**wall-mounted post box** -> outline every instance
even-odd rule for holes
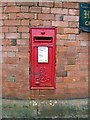
[[[30,28],[30,88],[33,89],[55,89],[55,68],[56,54],[55,56],[56,52],[56,30],[55,28],[51,28],[34,27]]]

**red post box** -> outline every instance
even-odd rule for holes
[[[30,88],[33,89],[55,89],[55,66],[56,62],[55,64],[56,58],[56,30],[55,28],[51,28],[34,27],[30,28]]]

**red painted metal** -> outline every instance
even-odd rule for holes
[[[55,66],[56,62],[55,64],[56,58],[56,29],[54,27],[50,28],[35,27],[31,27],[30,30],[30,88],[33,89],[55,89]]]

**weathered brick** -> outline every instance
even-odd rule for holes
[[[4,63],[7,64],[18,64],[19,60],[18,58],[14,57],[8,57],[4,58]]]
[[[8,2],[8,4],[7,2],[8,6],[15,6],[16,4],[16,2]]]
[[[78,28],[79,27],[79,23],[76,21],[69,21],[68,23],[70,28],[75,27],[73,28]]]
[[[8,16],[9,14],[9,19],[16,19],[16,13],[9,13]]]
[[[15,57],[16,55],[16,53],[14,52],[8,52],[7,55],[8,53],[8,57]]]
[[[25,40],[21,39],[23,40],[19,39],[17,41],[17,45],[24,45],[28,46],[29,44],[29,40]]]
[[[57,29],[57,33],[63,33],[63,27],[58,27]]]
[[[67,44],[67,46],[79,46],[80,42],[78,41],[68,41]]]
[[[4,20],[9,18],[8,14],[4,14],[3,12],[2,16],[2,20],[3,18]]]
[[[33,19],[34,18],[34,14],[32,13],[23,13],[25,14],[21,13],[17,13],[17,19]]]
[[[74,34],[69,34],[68,37],[69,40],[72,40],[70,39],[75,40],[76,39],[76,35]]]
[[[58,8],[62,7],[62,2],[55,2],[54,5],[54,7],[58,7]]]
[[[37,2],[17,2],[16,4],[19,6],[37,6]]]
[[[63,7],[66,8],[70,8],[68,9],[72,8],[76,9],[74,8],[78,9],[79,7],[79,3],[75,2],[77,3],[73,2],[63,2]]]
[[[4,12],[8,13],[12,12],[12,13],[16,12],[14,13],[20,12],[20,7],[13,6],[11,7],[6,7],[4,8]]]
[[[45,21],[43,21],[43,26],[51,26],[51,22],[47,20]]]
[[[76,28],[64,28],[64,33],[75,34],[76,34],[80,31]]]
[[[88,42],[86,41],[80,41],[80,46],[83,47],[87,46],[88,44]]]
[[[69,14],[72,15],[79,15],[79,10],[73,9],[69,9]]]
[[[38,14],[38,19],[45,20],[54,20],[54,15],[52,14]]]
[[[67,51],[67,47],[62,46],[61,48],[61,46],[57,46],[57,52],[63,52]]]
[[[4,20],[4,25],[13,26],[20,25],[20,20]]]
[[[43,23],[43,21],[41,20],[31,20],[30,24],[33,26],[42,25]]]
[[[41,13],[41,9],[42,11],[41,7],[30,7],[29,11],[32,13],[32,12],[35,13]]]
[[[56,14],[68,14],[68,9],[56,8],[51,8],[51,13]]]
[[[19,28],[18,26],[18,32],[27,32],[25,33],[29,32],[29,27],[20,26]]]
[[[29,39],[29,33],[22,33],[22,38]]]
[[[49,7],[53,7],[53,2],[39,2],[39,6]]]
[[[5,38],[12,38],[10,39],[16,38],[20,38],[20,34],[18,33],[5,33]]]
[[[2,41],[2,45],[5,46],[11,45],[11,40],[9,39],[5,39],[3,40]]]
[[[64,16],[64,21],[79,21],[79,16]]]
[[[42,13],[50,13],[50,8],[46,7],[48,8],[45,7],[42,7]]]
[[[68,22],[60,21],[52,21],[52,26],[54,26],[59,27],[57,26],[62,27],[68,27]]]
[[[86,40],[84,41],[89,40],[89,38],[88,33],[81,33],[78,35],[76,35],[76,39],[79,40]]]
[[[8,27],[4,26],[3,28],[2,26],[2,32],[8,32]]]
[[[29,7],[27,6],[21,6],[21,12],[24,12],[22,13],[27,12],[29,11]]]
[[[29,23],[29,20],[22,20],[21,23],[21,25],[27,25],[28,27]]]
[[[1,49],[5,52],[9,52],[13,51],[18,52],[18,46],[3,46],[3,49]]]
[[[9,32],[17,32],[17,27],[9,27],[8,30],[9,28]]]
[[[65,34],[60,35],[62,34],[57,34],[57,39],[62,40],[64,40],[68,38],[68,36],[69,35]]]

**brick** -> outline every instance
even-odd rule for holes
[[[16,19],[16,13],[9,13],[8,16],[9,14],[9,19]]]
[[[2,57],[7,57],[8,56],[7,53],[9,52],[2,52]]]
[[[32,13],[23,13],[25,14],[21,13],[17,13],[17,19],[33,19],[34,18],[34,14]]]
[[[37,6],[37,2],[17,2],[16,4],[19,6]]]
[[[88,46],[88,42],[86,41],[80,41],[80,46],[83,47]]]
[[[29,20],[22,20],[21,22],[21,26],[22,25],[28,26],[29,24]]]
[[[64,83],[70,83],[74,82],[79,81],[79,78],[77,77],[64,77]]]
[[[61,33],[62,35],[63,31],[63,26],[62,28],[60,27],[57,28],[57,33]]]
[[[27,12],[29,11],[29,7],[27,6],[21,6],[21,12],[24,12],[22,13]]]
[[[69,26],[70,27],[74,27],[75,28],[79,27],[79,23],[74,21],[70,21],[68,22]]]
[[[2,28],[2,32],[8,32],[8,27],[4,26]]]
[[[27,45],[25,46],[29,45],[29,40],[24,40],[18,39],[17,41],[17,45]]]
[[[5,52],[9,52],[13,51],[18,52],[18,46],[3,46],[3,49],[1,49]]]
[[[65,14],[64,19],[64,21],[79,21],[79,16],[66,16]]]
[[[69,40],[75,40],[76,39],[76,35],[74,34],[69,34],[68,37]]]
[[[62,2],[55,2],[54,5],[54,7],[58,8],[62,7]]]
[[[57,52],[63,52],[67,51],[67,47],[61,46],[57,46]]]
[[[16,2],[8,2],[8,4],[7,2],[8,6],[15,6],[16,4]]]
[[[79,71],[79,66],[73,65],[65,65],[64,67],[66,71],[76,71],[74,70]]]
[[[8,53],[8,57],[15,57],[16,55],[16,53],[14,52],[8,52],[7,55]]]
[[[53,2],[39,2],[39,6],[49,7],[53,7]]]
[[[9,28],[9,32],[17,32],[17,27],[9,27],[8,30]]]
[[[20,52],[28,52],[29,50],[29,46],[20,46],[18,47],[19,51]]]
[[[54,15],[52,14],[38,14],[38,19],[45,20],[54,20]]]
[[[12,39],[16,38],[20,38],[20,34],[18,33],[5,33],[5,38],[9,38]]]
[[[79,40],[86,40],[84,41],[89,40],[89,38],[88,33],[81,33],[78,35],[76,35],[76,39]]]
[[[50,13],[50,8],[46,7],[48,8],[45,7],[42,7],[42,13]]]
[[[8,13],[12,12],[12,13],[16,12],[14,13],[20,12],[20,7],[13,6],[11,7],[6,7],[4,8],[4,12]]]
[[[75,2],[77,3],[73,2],[63,2],[63,8],[70,8],[68,9],[72,8],[76,9],[74,8],[78,9],[79,7],[79,3]]]
[[[25,33],[29,32],[29,27],[20,26],[19,28],[18,26],[18,32],[27,32]]]
[[[78,28],[64,28],[64,33],[73,34],[78,34],[79,31]]]
[[[84,47],[79,47],[77,48],[77,52],[82,53],[88,53],[88,47],[86,46]]]
[[[22,38],[25,39],[29,39],[29,33],[22,33]]]
[[[79,44],[79,41],[68,41],[67,44],[67,46],[77,46],[75,47],[79,46],[80,42]]]
[[[79,58],[83,59],[86,58],[84,59],[88,58],[88,53],[79,53]]]
[[[69,35],[65,34],[60,35],[62,34],[57,34],[57,39],[60,40],[64,40],[68,38],[68,36]]]
[[[43,26],[51,26],[51,22],[47,20],[43,21]]]
[[[79,17],[79,10],[73,9],[69,9],[69,14],[72,15],[78,15]]]
[[[56,14],[68,14],[68,9],[56,8],[51,8],[51,13]]]
[[[4,26],[5,25],[11,26],[20,25],[20,20],[5,20],[4,22]]]
[[[56,13],[55,18],[55,20],[59,21],[63,21],[63,15],[57,15]]]
[[[30,24],[33,26],[42,25],[43,23],[43,21],[41,20],[31,20]]]
[[[62,27],[68,27],[68,22],[60,21],[52,21],[52,26],[54,26],[59,27],[57,26]]]
[[[68,58],[70,59],[67,59],[67,64],[70,65],[75,65],[76,64],[76,60],[71,58],[72,59]]]
[[[2,41],[2,45],[5,46],[11,45],[11,40],[9,39],[5,39],[3,40]]]
[[[68,46],[67,52],[73,52],[71,53],[76,52],[77,52],[76,47],[77,48],[76,46]],[[77,54],[78,54],[79,53],[77,53]]]
[[[3,18],[4,20],[9,18],[8,15],[9,14],[4,14],[3,12],[2,16],[2,20]]]
[[[41,7],[30,7],[29,11],[32,13],[32,12],[35,13],[41,13]]]
[[[68,77],[74,77],[72,76],[77,77],[79,76],[79,71],[68,71],[67,75],[68,73]]]
[[[7,64],[18,64],[19,60],[18,62],[18,58],[14,57],[6,57],[8,58],[4,58],[4,63]]]

